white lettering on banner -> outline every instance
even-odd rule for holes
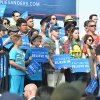
[[[18,1],[12,0],[0,0],[0,4],[11,5],[24,6],[38,6],[36,7],[40,6],[40,2],[28,2],[22,1],[18,0],[20,1],[16,0]]]

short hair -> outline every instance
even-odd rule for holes
[[[21,18],[20,17],[17,21],[16,26],[21,26],[22,23],[26,23],[27,25],[27,21],[25,19]]]
[[[44,86],[43,87],[39,87],[36,93],[36,98],[34,99],[39,100],[51,100],[51,96],[54,90],[54,87]]]
[[[16,34],[12,35],[10,36],[12,37],[10,37],[13,42],[14,43],[15,43],[22,37],[20,35]]]
[[[15,13],[19,13],[20,15],[20,12],[16,10],[15,9],[12,13],[12,15],[13,17]]]
[[[91,14],[89,17],[89,19],[92,19],[93,16],[97,16],[97,14]]]
[[[86,20],[84,23],[84,27],[88,26],[89,20]]]

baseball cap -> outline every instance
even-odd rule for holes
[[[18,27],[14,25],[13,25],[9,27],[8,30],[9,31],[10,31],[14,32],[19,31]]]
[[[50,33],[52,30],[60,29],[62,28],[57,25],[52,25],[50,29]]]
[[[0,26],[0,30],[5,31],[7,30],[6,26],[5,28],[1,23]]]
[[[30,19],[34,19],[34,16],[28,16],[24,19],[27,21]]]

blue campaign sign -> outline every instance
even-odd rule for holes
[[[28,15],[28,12],[27,11],[23,13],[20,17],[25,19]]]
[[[89,64],[89,60],[85,58],[72,58],[71,61],[71,65],[72,71],[73,73],[78,72],[89,72],[90,70]]]
[[[14,42],[11,41],[7,42],[4,46],[6,49],[8,49],[14,44],[12,43]],[[7,38],[2,38],[3,43]]]
[[[1,18],[4,14],[6,7],[6,5],[0,5],[0,16]]]
[[[61,37],[65,36],[65,28],[63,26],[59,31],[59,38],[63,38]]]
[[[21,13],[25,13],[23,12],[27,11],[30,13],[28,14],[34,15],[38,15],[42,16],[40,15],[51,14],[55,14],[59,16],[63,16],[67,14],[76,15],[76,0],[58,0],[60,1],[56,0],[0,0],[0,4],[2,5],[6,5],[6,9],[4,15],[4,16],[11,17],[11,15],[12,11],[17,10],[21,12]]]
[[[98,85],[98,83],[96,79],[94,78],[92,78],[89,84],[86,88],[85,91],[86,93],[93,94]]]
[[[0,56],[0,78],[2,78],[6,76],[6,57],[4,56]]]
[[[37,62],[35,60],[33,61],[27,66],[27,70],[29,74],[28,77],[30,80],[42,80],[42,72],[41,65]]]
[[[48,49],[46,48],[41,48],[43,47],[39,48],[32,48],[32,59],[37,61],[38,62],[48,62]]]
[[[71,61],[70,60],[71,56],[68,54],[62,54],[58,55],[55,55],[53,56],[54,60],[55,69],[66,68],[70,67],[71,65]]]
[[[22,49],[29,49],[30,47],[29,40],[28,36],[22,36],[22,46],[19,47]]]

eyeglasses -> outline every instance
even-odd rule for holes
[[[51,18],[51,20],[57,20],[57,18]]]
[[[88,39],[90,43],[92,40],[92,39]]]
[[[88,27],[96,27],[96,25],[91,25]]]

